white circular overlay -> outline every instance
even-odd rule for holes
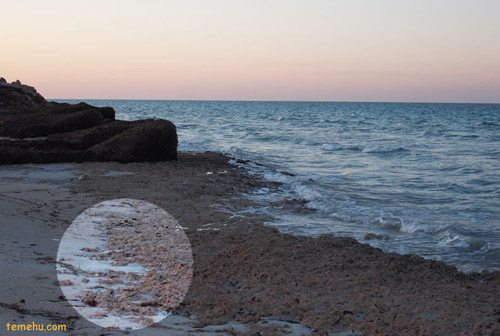
[[[175,219],[162,209],[148,202],[131,199],[116,199],[100,203],[86,210],[76,218],[63,235],[57,252],[57,271],[58,281],[66,298],[79,313],[90,321],[102,327],[117,329],[140,329],[160,321],[181,303],[189,288],[193,272],[193,259],[190,243],[182,228]]]

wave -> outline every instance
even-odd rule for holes
[[[409,234],[413,234],[417,233],[422,232],[429,234],[441,233],[447,230],[448,226],[444,225],[432,225],[424,224],[420,222],[416,221],[409,221],[402,218],[389,215],[391,216],[378,217],[373,223],[375,223],[386,229],[392,230],[403,233]]]
[[[483,122],[477,122],[476,121],[475,126],[492,127],[490,126],[496,127],[500,127],[500,124],[493,122],[489,122],[485,121]]]
[[[334,151],[347,150],[356,151],[360,151],[363,153],[387,153],[404,151],[408,151],[408,149],[401,147],[395,147],[379,145],[362,147],[354,145],[344,145],[337,143],[325,143],[321,145],[321,149],[326,152]]]
[[[321,149],[324,151],[332,151],[345,150],[349,150],[358,151],[362,149],[358,146],[354,145],[343,145],[336,143],[325,143],[321,145]]]
[[[457,234],[448,231],[444,231],[439,237],[439,239],[438,244],[442,246],[451,246],[456,247],[465,248],[469,247],[469,245],[466,238]]]
[[[261,140],[261,139],[258,135],[254,134],[246,134],[246,135],[242,137],[242,139],[249,140]]]
[[[322,195],[318,192],[299,183],[298,183],[293,186],[294,193],[295,192],[300,198],[300,199],[308,202],[317,201],[317,200],[322,198]],[[311,204],[310,203],[310,207],[315,208],[318,206]]]
[[[287,184],[290,188],[293,194],[292,197],[296,198],[297,200],[307,202],[307,203],[320,200],[323,196],[321,194],[312,188],[306,186],[299,182],[296,176],[292,174],[285,172],[267,172],[262,175],[267,181],[280,183]],[[320,205],[316,203],[307,204],[307,207],[314,209],[319,209]]]
[[[402,147],[393,147],[387,146],[377,145],[375,146],[369,146],[365,147],[362,151],[364,153],[386,153],[403,151],[407,151],[408,150]]]
[[[304,176],[300,176],[284,171],[268,171],[263,173],[262,175],[267,181],[281,183],[285,185],[285,189],[289,193],[288,196],[293,199],[300,202],[304,206],[313,210],[325,210],[329,208],[323,204],[324,196],[313,188],[305,185],[302,181],[307,177]]]
[[[479,252],[484,253],[490,251],[489,244],[485,241],[481,239],[472,238],[463,236],[449,231],[443,231],[439,236],[438,245],[443,246],[452,247],[457,249],[462,252],[473,253]]]
[[[327,151],[331,151],[342,150],[344,147],[342,145],[334,143],[326,143],[321,146],[321,148],[322,150]]]
[[[286,174],[279,172],[267,172],[263,174],[263,176],[267,181],[271,182],[275,182],[288,184],[289,183],[293,183],[295,180],[294,176],[290,174]]]
[[[432,129],[430,130],[426,130],[422,132],[419,136],[422,137],[432,137],[436,136],[438,137],[443,135],[445,131],[441,129]]]
[[[393,230],[400,231],[403,225],[403,220],[399,218],[395,217],[388,217],[386,218],[380,217],[374,222],[376,222],[383,227],[387,229],[391,229]]]
[[[448,134],[444,137],[449,138],[457,138],[470,139],[474,139],[479,138],[479,136],[474,134],[462,134],[450,133],[452,134]]]

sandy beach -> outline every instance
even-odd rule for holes
[[[253,204],[243,195],[262,187],[276,188],[277,184],[261,180],[228,163],[229,157],[208,152],[203,154],[180,153],[178,161],[154,163],[86,163],[34,165],[6,165],[0,167],[0,217],[2,292],[0,296],[0,312],[3,334],[7,323],[65,323],[69,330],[52,335],[184,335],[188,334],[267,335],[398,335],[496,335],[500,333],[500,272],[459,273],[454,266],[412,255],[389,254],[349,238],[326,236],[313,238],[283,234],[263,223],[273,219],[243,211]],[[120,198],[143,200],[158,206],[175,218],[185,230],[193,251],[193,278],[186,296],[170,317],[145,329],[127,332],[102,328],[86,320],[71,307],[57,283],[56,256],[60,240],[67,228],[80,213],[100,202]]]

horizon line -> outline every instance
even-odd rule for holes
[[[144,98],[140,99],[122,98],[46,98],[47,101],[68,100],[77,100],[84,101],[93,100],[100,101],[98,100],[107,101],[170,101],[175,102],[175,101],[198,102],[241,102],[280,103],[374,103],[397,104],[467,104],[490,105],[500,105],[500,102],[456,102],[442,101],[444,102],[437,101],[431,102],[433,101],[368,101],[346,100],[274,100],[230,99],[156,99]]]

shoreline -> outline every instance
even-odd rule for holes
[[[229,158],[217,153],[179,153],[179,161],[152,163],[76,163],[52,165],[26,165],[0,166],[2,251],[5,259],[0,268],[6,276],[0,309],[6,323],[21,319],[20,315],[33,315],[35,319],[65,321],[73,328],[71,335],[98,334],[102,329],[79,317],[65,300],[58,299],[62,292],[52,281],[56,277],[54,260],[60,238],[66,228],[79,213],[101,201],[120,198],[133,198],[148,201],[166,210],[184,227],[192,246],[194,259],[194,278],[186,297],[174,313],[191,319],[180,324],[190,325],[191,333],[210,334],[218,324],[221,332],[239,334],[258,332],[279,334],[292,329],[292,334],[313,333],[321,334],[349,332],[353,335],[389,334],[484,335],[500,332],[500,305],[496,299],[500,290],[500,271],[465,274],[446,264],[416,256],[385,253],[378,249],[349,238],[322,236],[315,238],[279,233],[277,229],[263,224],[268,218],[259,214],[237,213],[253,203],[240,195],[264,186],[272,188],[278,185],[250,175],[244,169],[228,164]],[[168,329],[173,332],[173,325],[165,321],[131,335],[156,335]],[[16,305],[28,314],[8,306]]]

